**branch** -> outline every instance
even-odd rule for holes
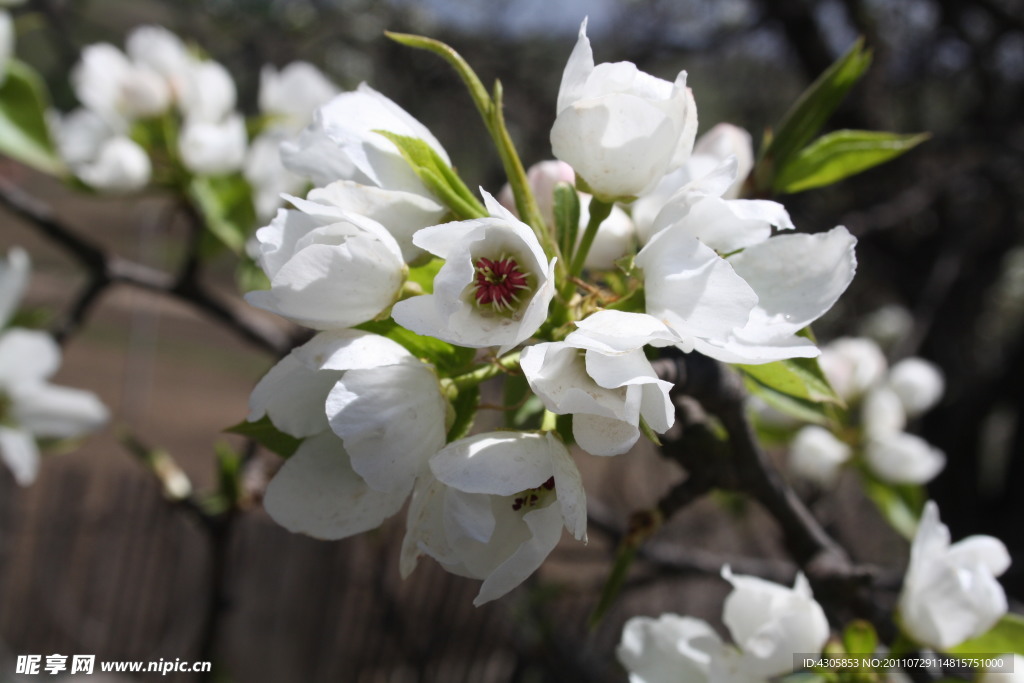
[[[293,346],[290,336],[237,300],[226,300],[207,288],[199,279],[194,257],[188,254],[181,274],[177,277],[107,252],[100,245],[78,234],[59,220],[50,206],[23,191],[8,180],[0,178],[0,205],[30,223],[45,236],[63,249],[89,273],[89,283],[73,305],[67,319],[56,334],[62,341],[79,326],[90,308],[108,287],[115,284],[124,284],[159,293],[191,304],[208,316],[220,322],[249,343],[276,356],[281,356]]]

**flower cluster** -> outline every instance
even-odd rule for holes
[[[0,262],[0,458],[10,470],[19,484],[28,485],[34,481],[39,469],[40,454],[37,440],[58,440],[76,438],[99,428],[108,420],[108,410],[92,392],[50,384],[48,380],[60,368],[61,350],[52,337],[45,332],[9,326],[27,284],[30,273],[29,257],[22,249],[14,248],[9,252],[6,262]]]
[[[793,589],[755,577],[735,575],[725,566],[722,576],[734,586],[724,603],[722,617],[735,645],[726,644],[708,623],[700,619],[668,613],[656,618],[634,617],[625,624],[617,653],[619,660],[628,671],[631,683],[659,683],[673,681],[692,681],[698,683],[762,683],[793,670],[793,653],[819,653],[829,638],[829,626],[822,608],[814,599],[806,578],[798,573]]]
[[[303,441],[270,483],[264,503],[270,515],[287,528],[324,538],[342,538],[375,527],[409,502],[401,568],[408,575],[424,554],[454,573],[483,580],[476,604],[504,595],[537,569],[558,542],[563,527],[578,541],[586,537],[586,501],[582,478],[566,443],[598,456],[623,455],[645,434],[663,433],[673,425],[672,384],[657,376],[647,354],[669,345],[730,362],[758,363],[817,355],[819,349],[797,332],[826,312],[849,283],[855,271],[854,239],[841,227],[818,235],[774,233],[794,227],[784,207],[772,201],[737,199],[753,157],[749,135],[731,126],[717,126],[694,146],[697,108],[683,72],[672,83],[641,72],[631,63],[595,65],[584,26],[564,72],[551,139],[557,161],[541,162],[527,173],[514,163],[500,201],[482,188],[477,196],[461,183],[441,143],[414,117],[368,85],[338,95],[315,111],[310,125],[280,142],[283,168],[315,185],[304,198],[294,196],[256,235],[258,259],[270,286],[247,294],[248,302],[318,332],[273,368],[252,393],[250,421],[268,420],[274,428]],[[481,382],[500,375],[524,397],[504,430],[471,433]],[[487,98],[477,102],[482,112],[496,106]]]
[[[834,389],[849,407],[850,424],[842,440],[826,428],[814,425],[801,428],[790,447],[790,467],[800,476],[826,486],[834,482],[842,465],[859,453],[870,472],[880,480],[892,484],[923,484],[935,477],[946,463],[944,454],[921,438],[905,431],[908,420],[922,415],[938,403],[943,394],[944,382],[941,372],[934,364],[917,357],[906,358],[889,367],[883,352],[875,342],[867,338],[840,338],[825,346],[819,359],[820,366]]]

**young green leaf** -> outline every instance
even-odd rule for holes
[[[422,140],[381,130],[375,132],[393,142],[403,157],[417,175],[440,200],[461,220],[484,217],[489,214],[459,177],[428,143]]]
[[[756,365],[736,365],[743,374],[754,379],[759,383],[787,396],[817,403],[832,403],[840,406],[844,405],[842,399],[834,392],[815,359],[796,358]]]
[[[228,433],[238,434],[250,438],[268,449],[284,458],[288,458],[296,451],[302,440],[282,432],[274,426],[269,417],[265,416],[256,422],[244,421],[224,430]]]
[[[866,471],[861,471],[864,490],[883,516],[895,530],[908,540],[913,540],[927,497],[923,486],[910,484],[902,485],[890,484],[879,480]]]
[[[865,49],[862,38],[854,43],[850,50],[825,71],[801,96],[783,118],[776,130],[763,143],[754,175],[757,186],[765,190],[774,186],[774,177],[782,172],[789,160],[815,136],[852,87],[862,76],[871,62],[871,51]]]
[[[929,134],[917,134],[907,135],[884,132],[848,130],[841,130],[822,136],[802,150],[785,164],[773,181],[775,191],[781,193],[793,193],[829,185],[900,156],[928,138]]]
[[[578,194],[571,184],[564,182],[558,182],[554,190],[554,200],[555,234],[559,237],[561,254],[571,254],[575,244],[579,227],[580,215],[580,206]]]
[[[49,105],[48,96],[44,83],[38,73],[28,65],[18,60],[9,60],[6,79],[0,87],[0,152],[45,173],[64,176],[66,169],[56,153],[45,117],[45,113]]]
[[[241,253],[248,238],[256,225],[256,219],[252,201],[251,189],[247,181],[239,174],[222,176],[201,176],[193,178],[189,185],[189,194],[195,206],[205,221],[205,227],[219,242],[236,254]]]

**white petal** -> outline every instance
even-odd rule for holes
[[[942,451],[934,447],[916,435],[899,432],[870,438],[865,450],[865,458],[872,471],[881,479],[889,483],[902,484],[924,484],[931,480],[943,469],[946,459]]]
[[[329,370],[318,370],[309,367],[298,359],[295,350],[276,364],[257,384],[249,398],[249,421],[257,421],[266,414],[277,428],[290,435],[301,438],[321,433],[329,428],[325,407],[325,401],[328,393],[341,376],[341,372]]]
[[[308,367],[327,370],[342,370],[365,369],[405,362],[413,359],[412,354],[399,344],[385,337],[360,330],[341,329],[327,331],[317,334],[311,340],[295,350],[296,357]]]
[[[430,459],[430,468],[439,481],[460,491],[507,496],[538,487],[553,476],[552,456],[553,446],[550,440],[541,434],[513,432],[489,432],[458,440],[448,445]]]
[[[151,163],[144,149],[134,141],[124,136],[115,136],[103,142],[95,158],[73,167],[75,174],[84,182],[97,190],[113,193],[124,193],[133,192],[147,186],[151,176]]]
[[[525,514],[523,518],[531,533],[530,538],[519,546],[513,554],[490,573],[484,581],[478,594],[473,602],[476,607],[505,595],[519,585],[539,567],[557,544],[562,532],[562,521],[560,508],[553,504],[544,508],[533,510]]]
[[[11,413],[19,425],[38,437],[67,438],[81,436],[102,426],[109,418],[109,411],[94,393],[78,389],[41,383],[28,383],[9,388],[9,395],[13,402]]]
[[[197,118],[187,120],[181,132],[178,142],[178,148],[183,164],[192,172],[201,175],[220,175],[240,170],[244,164],[247,147],[247,137],[244,119],[236,112],[222,121]]]
[[[583,96],[583,89],[590,75],[594,69],[594,60],[591,46],[586,33],[588,19],[586,16],[581,23],[578,34],[578,39],[564,69],[557,98],[556,109],[558,113]]]
[[[40,456],[34,437],[25,430],[0,426],[0,459],[5,463],[12,473],[16,482],[23,487],[32,483],[37,476],[40,464]]]
[[[634,445],[639,438],[640,433],[638,428],[635,424],[617,419],[598,415],[583,413],[576,413],[573,417],[573,435],[578,445],[587,452],[599,456],[610,456],[625,453]]]
[[[852,449],[833,435],[830,431],[819,426],[811,425],[802,428],[793,440],[790,446],[788,463],[791,470],[798,476],[823,486],[831,486],[837,480],[841,466],[852,456]]]
[[[5,327],[17,309],[27,285],[30,276],[31,268],[30,260],[27,252],[19,247],[10,247],[6,261],[0,261],[0,328]]]
[[[683,617],[673,614],[664,614],[656,619],[648,617],[634,617],[626,622],[616,653],[619,661],[630,672],[630,683],[713,683],[709,677],[712,661],[720,655],[723,646],[720,638],[711,626],[702,620],[691,617]]]
[[[599,351],[606,354],[629,353],[646,345],[665,346],[677,343],[681,340],[673,331],[660,320],[648,314],[609,310],[603,310],[593,313],[582,320],[576,322],[577,330],[566,336],[566,343],[578,348]]]
[[[888,385],[899,397],[906,411],[908,417],[916,417],[931,409],[942,397],[944,390],[944,377],[937,366],[921,358],[912,357],[901,360],[892,367],[888,379]]]
[[[50,335],[44,332],[17,328],[12,328],[0,335],[0,387],[12,387],[25,382],[35,382],[49,377],[59,368],[61,360],[60,348]]]
[[[348,370],[327,397],[326,408],[332,430],[341,437],[351,457],[353,469],[373,488],[382,491],[411,490],[414,479],[425,469],[427,460],[444,446],[446,438],[445,416],[447,404],[441,394],[437,378],[429,368],[418,361],[370,369]]]
[[[353,471],[341,442],[332,432],[306,439],[286,462],[268,485],[264,499],[264,507],[273,519],[288,530],[327,540],[341,539],[375,528],[400,509],[409,491],[383,493],[373,490]]]
[[[586,509],[586,497],[580,473],[564,444],[553,434],[547,432],[545,436],[549,442],[549,451],[551,455],[555,489],[565,526],[575,539],[586,541],[587,514]]]

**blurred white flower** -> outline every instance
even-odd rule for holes
[[[167,84],[173,101],[180,103],[189,77],[190,70],[196,59],[177,35],[161,26],[146,25],[134,28],[126,37],[126,52],[133,62],[146,67],[161,75]]]
[[[938,367],[932,363],[921,358],[911,357],[899,361],[891,368],[887,381],[890,388],[898,395],[908,418],[917,417],[936,405],[944,393],[944,378]]]
[[[296,198],[289,198],[298,210],[280,209],[271,224],[256,231],[260,252],[259,263],[271,282],[271,289],[248,292],[245,297],[250,304],[278,314],[299,324],[316,329],[347,328],[373,319],[392,306],[400,293],[407,271],[399,246],[385,228],[373,220],[353,213],[339,212],[319,204]]]
[[[630,62],[605,63],[595,66],[584,20],[580,28],[578,41],[565,67],[558,96],[556,119],[551,131],[551,143],[554,156],[570,164],[594,194],[605,199],[637,196],[650,192],[667,172],[679,167],[691,153],[697,126],[696,107],[691,93],[686,86],[686,72],[680,72],[673,84],[640,71]]]
[[[736,575],[726,565],[721,573],[733,586],[734,590],[727,596],[723,608],[723,621],[752,670],[766,677],[776,676],[793,670],[793,654],[799,652],[820,653],[829,637],[829,625],[821,606],[815,601],[806,577],[799,572],[792,589],[757,577]]]
[[[291,133],[296,133],[311,123],[315,110],[338,94],[338,88],[318,69],[308,62],[298,61],[289,64],[280,70],[271,65],[264,65],[260,73],[260,83],[258,100],[261,113],[271,119],[268,124],[271,129],[283,129]]]
[[[822,348],[822,352],[818,360],[820,366],[835,391],[844,401],[851,402],[860,399],[871,388],[879,384],[884,380],[888,367],[886,359],[880,347],[871,339],[852,337],[844,337],[833,340]]]
[[[188,66],[179,96],[179,107],[183,117],[190,121],[213,123],[221,122],[231,115],[235,107],[237,94],[235,84],[230,74],[221,63],[211,60],[201,60],[193,59]]]
[[[788,463],[789,467],[797,476],[824,486],[830,486],[837,480],[841,467],[852,455],[851,447],[834,436],[828,429],[815,425],[811,425],[801,428],[790,445]]]
[[[280,152],[280,144],[285,139],[280,131],[266,131],[254,138],[248,148],[243,167],[243,174],[253,190],[253,202],[257,217],[260,221],[269,222],[283,203],[282,194],[294,194],[302,190],[306,185],[306,180],[286,168],[281,161]]]
[[[70,79],[77,98],[85,106],[101,116],[113,125],[158,115],[166,111],[171,101],[171,92],[165,79],[157,72],[147,66],[135,63],[116,47],[105,42],[84,47],[80,60],[72,70]]]
[[[765,683],[766,678],[744,670],[738,653],[724,643],[711,626],[701,619],[667,613],[655,619],[642,616],[630,618],[626,623],[616,653],[620,663],[628,670],[630,683],[752,683]]]
[[[102,192],[125,193],[141,189],[149,183],[152,170],[150,160],[144,149],[122,133],[113,128],[98,114],[88,109],[79,108],[63,116],[55,116],[52,120],[53,131],[58,151],[73,173],[86,184]]]
[[[530,337],[546,319],[548,306],[554,294],[554,258],[548,263],[535,233],[484,191],[489,217],[449,223],[422,229],[414,235],[413,243],[446,261],[434,279],[433,293],[400,301],[393,308],[392,315],[395,321],[416,333],[435,337],[460,346],[475,348],[500,346],[499,354],[504,353]]]
[[[864,449],[865,460],[874,474],[884,481],[895,484],[924,484],[933,479],[944,467],[946,460],[944,453],[918,436],[900,431],[869,434]]]
[[[578,541],[586,538],[586,503],[581,477],[565,446],[552,433],[490,432],[452,442],[430,459],[430,468],[435,478],[425,477],[418,482],[408,514],[407,532],[402,547],[401,572],[404,578],[413,571],[421,554],[430,555],[451,573],[484,580],[473,605],[479,605],[507,594],[536,570],[559,541],[563,525]]]
[[[928,501],[911,547],[910,559],[899,600],[899,622],[903,630],[918,643],[939,651],[944,651],[987,632],[1007,611],[1006,596],[996,577],[1004,573],[1010,564],[1010,557],[1003,543],[994,537],[979,535],[966,538],[951,545],[949,529],[940,522],[938,507],[933,501]]]
[[[674,420],[674,409],[669,398],[670,382],[658,379],[643,351],[644,345],[667,346],[679,340],[663,323],[645,314],[607,310],[598,312],[577,323],[578,329],[568,335],[564,341],[532,345],[523,350],[520,365],[532,389],[548,409],[557,414],[573,414],[573,436],[580,447],[595,455],[614,455],[626,452],[639,439],[641,418],[656,432],[662,433],[670,428]]]
[[[241,169],[245,161],[247,148],[247,134],[244,120],[240,114],[234,113],[219,121],[213,121],[200,118],[186,120],[182,128],[178,142],[178,149],[183,165],[192,172],[201,175],[218,175],[230,173]]]
[[[68,439],[81,436],[102,426],[108,419],[108,410],[92,392],[54,385],[46,381],[58,370],[61,360],[61,350],[51,336],[44,332],[15,328],[9,328],[0,333],[0,456],[20,485],[28,485],[35,479],[39,468],[39,451],[36,438]],[[0,329],[8,322],[15,310],[30,273],[29,257],[22,249],[11,249],[6,263],[0,264]]]
[[[729,185],[722,192],[722,199],[735,199],[739,197],[741,187],[755,164],[751,135],[743,129],[726,123],[720,123],[698,139],[691,155],[681,167],[665,175],[653,190],[640,197],[630,205],[630,212],[643,244],[655,233],[654,222],[655,218],[674,195],[688,185],[713,173],[731,156],[736,158],[736,172]]]

